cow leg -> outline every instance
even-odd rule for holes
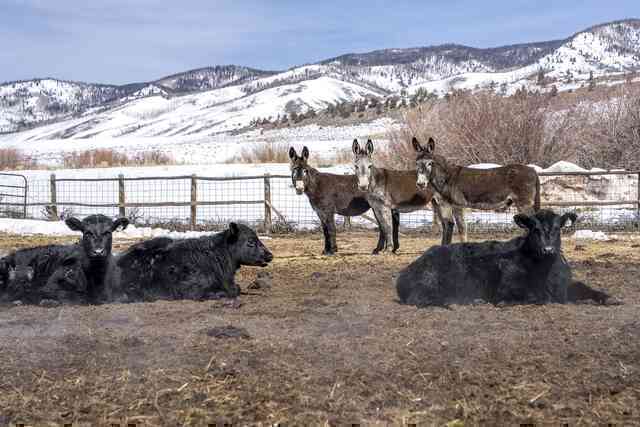
[[[399,227],[400,219],[398,210],[394,209],[392,211],[392,223],[393,245],[393,253],[396,253],[399,248],[399,236],[398,238],[399,231]]]
[[[573,303],[586,300],[592,300],[600,304],[608,304],[615,305],[617,301],[610,302],[610,296],[604,292],[593,289],[582,282],[574,281],[568,286],[567,293],[567,301]]]
[[[454,217],[459,236],[461,242],[467,242],[467,233],[466,224],[464,216],[464,208],[452,208],[453,217]]]

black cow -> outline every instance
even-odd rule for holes
[[[81,269],[82,275],[79,270],[73,271],[69,270],[67,274],[62,274],[56,278],[60,284],[70,280],[82,278],[86,279],[86,294],[88,302],[95,303],[117,301],[122,295],[120,289],[119,272],[112,253],[112,233],[120,228],[124,230],[130,222],[127,218],[118,218],[114,220],[104,215],[97,214],[86,217],[81,221],[73,216],[64,221],[71,230],[82,232],[82,237],[78,246],[79,250],[66,260],[67,268]]]
[[[70,272],[76,265],[77,254],[80,249],[79,245],[46,245],[38,247],[17,250],[3,258],[0,262],[0,275],[5,286],[0,299],[4,301],[12,301],[19,300],[26,303],[36,304],[43,299],[50,299],[74,301],[82,301],[82,294],[86,289],[86,282],[83,276],[79,276],[77,272]],[[75,279],[71,280],[72,275]]]
[[[419,258],[401,271],[395,282],[400,302],[420,306],[458,304],[465,304],[481,301],[492,303],[564,303],[587,299],[592,299],[600,303],[606,303],[609,297],[606,293],[595,290],[580,282],[572,281],[571,269],[561,251],[561,230],[570,219],[574,223],[578,217],[572,212],[560,216],[549,210],[542,210],[532,215],[519,214],[513,218],[517,225],[527,230],[527,234],[505,242],[490,241],[475,243],[464,243],[432,247]]]
[[[118,264],[120,269],[123,289],[126,293],[129,301],[143,301],[161,299],[189,299],[200,300],[221,296],[236,297],[240,291],[234,280],[235,273],[243,265],[265,267],[274,258],[251,228],[231,222],[227,231],[205,237],[175,240],[164,238],[157,238],[134,245],[119,257]]]
[[[112,233],[119,228],[125,229],[129,222],[125,217],[113,220],[106,216],[98,214],[88,216],[81,221],[73,216],[65,221],[70,230],[83,232],[82,238],[78,244],[68,245],[50,245],[19,250],[5,257],[0,264],[0,278],[5,283],[4,290],[0,299],[4,301],[19,300],[28,303],[37,303],[44,299],[50,299],[62,302],[89,302],[94,303],[115,301],[122,296],[119,290],[119,273],[112,254]]]

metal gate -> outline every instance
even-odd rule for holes
[[[9,173],[0,173],[0,217],[19,218],[27,218],[27,205],[28,183],[26,177],[22,175]]]

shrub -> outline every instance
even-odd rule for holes
[[[14,148],[5,148],[0,150],[0,170],[16,170],[32,168],[36,166],[36,162],[31,158],[25,155],[21,150]]]
[[[69,153],[64,155],[63,162],[63,167],[75,169],[103,167],[126,166],[140,166],[163,165],[171,164],[175,163],[172,158],[158,150],[141,152],[131,155],[116,152],[112,149],[96,149]]]
[[[455,92],[445,100],[431,100],[404,114],[400,128],[389,131],[391,143],[389,154],[382,154],[382,160],[394,167],[414,167],[415,153],[409,141],[414,136],[426,141],[431,135],[435,138],[438,152],[458,164],[489,163],[507,164],[511,163],[536,164],[544,167],[561,160],[576,160],[575,131],[582,121],[582,115],[577,103],[560,113],[554,112],[550,104],[551,97],[520,91],[515,96],[504,97],[491,93]]]

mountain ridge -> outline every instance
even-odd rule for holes
[[[565,39],[479,48],[450,43],[433,46],[375,50],[363,53],[349,53],[284,71],[272,71],[231,64],[203,67],[174,74],[150,81],[118,85],[69,81],[50,78],[14,81],[0,85],[0,133],[14,132],[41,125],[129,107],[138,108],[138,101],[150,98],[149,104],[162,104],[169,121],[172,105],[182,108],[185,95],[194,104],[214,111],[219,108],[221,117],[206,119],[212,126],[211,131],[234,128],[226,124],[217,128],[212,124],[234,117],[236,129],[247,125],[251,120],[307,111],[346,101],[353,102],[371,97],[404,96],[421,89],[440,96],[456,89],[488,89],[507,94],[522,86],[536,90],[547,90],[533,77],[540,73],[563,88],[570,88],[572,84],[608,74],[640,70],[640,19],[632,18],[594,25]],[[319,88],[317,78],[328,86],[324,92]],[[156,98],[176,101],[151,101]],[[230,111],[220,109],[225,104]]]

